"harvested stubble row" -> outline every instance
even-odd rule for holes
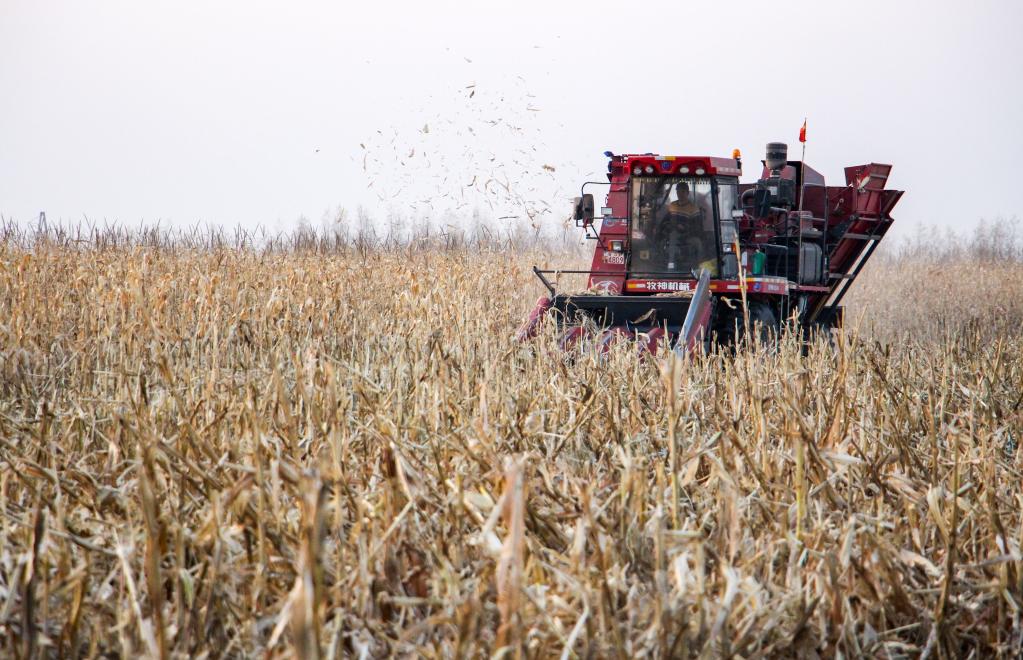
[[[960,263],[958,273],[989,284],[976,323],[911,290],[913,265],[884,263],[862,285],[848,317],[901,305],[891,315],[900,324],[847,331],[832,349],[818,342],[805,357],[790,339],[778,347],[680,361],[637,360],[633,349],[621,344],[605,357],[558,355],[552,329],[536,345],[516,345],[511,339],[537,292],[528,267],[543,256],[508,251],[369,251],[331,254],[44,247],[0,250],[0,654],[481,656],[505,647],[517,655],[634,656],[1020,654],[1022,387],[1020,267]]]

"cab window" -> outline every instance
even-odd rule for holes
[[[631,248],[631,275],[635,277],[661,277],[675,275],[688,278],[693,277],[695,272],[704,267],[716,275],[718,252],[716,242],[713,188],[710,179],[697,177],[636,177],[632,179]]]

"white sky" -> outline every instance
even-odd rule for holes
[[[757,176],[764,143],[782,139],[798,158],[797,128],[809,116],[808,161],[833,184],[843,183],[841,167],[873,160],[895,164],[891,185],[908,191],[894,214],[904,230],[918,223],[967,229],[981,218],[1023,216],[1017,161],[1023,151],[1023,45],[1023,2],[641,2],[386,3],[0,0],[0,214],[26,222],[45,210],[50,221],[101,221],[291,227],[302,214],[317,224],[327,211],[360,206],[382,221],[389,213],[438,220],[469,216],[475,206],[495,223],[523,222],[498,216],[562,220],[580,183],[605,172],[603,150],[727,156],[735,146],[743,149],[747,181]]]

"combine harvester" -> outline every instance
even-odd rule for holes
[[[596,244],[590,271],[533,269],[551,295],[541,297],[517,336],[522,342],[535,336],[544,318],[553,314],[562,330],[560,344],[566,350],[591,333],[601,351],[619,338],[631,338],[653,354],[665,344],[681,352],[737,343],[748,328],[756,328],[762,341],[779,331],[783,320],[792,320],[808,336],[814,329],[829,330],[842,324],[841,300],[893,222],[890,212],[904,192],[884,189],[892,166],[874,163],[845,168],[846,186],[826,186],[822,175],[801,161],[789,161],[784,143],[769,143],[760,179],[755,183],[739,183],[742,164],[738,149],[731,158],[687,156],[615,155],[608,151],[608,182],[586,182],[575,204],[575,221]],[[559,293],[550,276],[588,274],[588,290],[576,293]],[[598,232],[594,227],[594,199],[588,187],[609,186]]]

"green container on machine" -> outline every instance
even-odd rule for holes
[[[752,263],[752,275],[757,276],[763,275],[765,269],[766,259],[766,254],[762,252],[758,251],[753,254]]]

